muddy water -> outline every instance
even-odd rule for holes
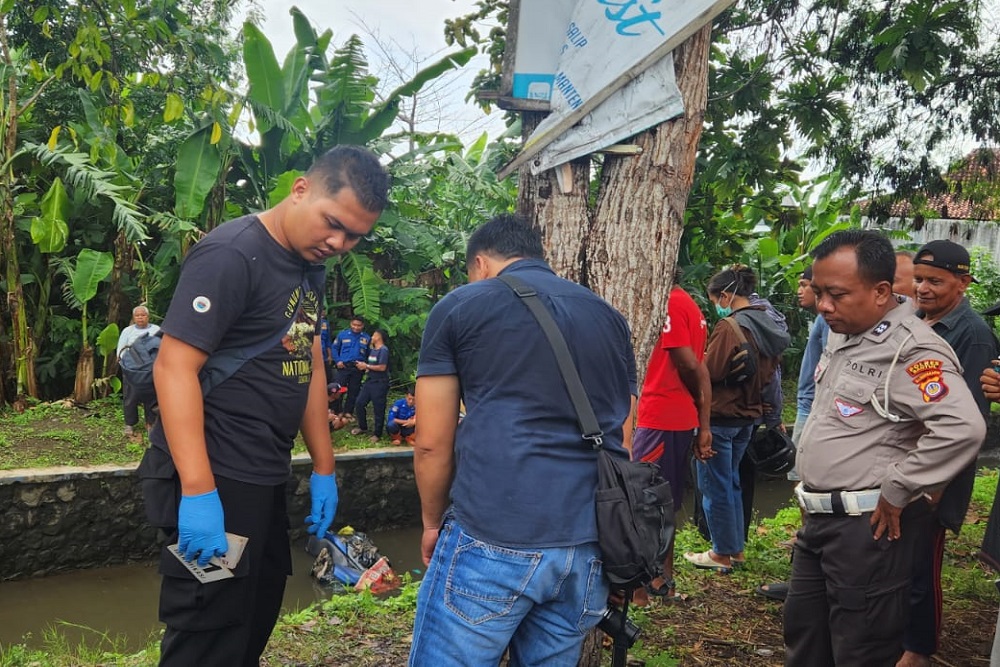
[[[89,645],[97,645],[102,634],[121,638],[127,649],[136,650],[144,646],[148,637],[162,627],[157,618],[156,607],[160,580],[155,564],[139,564],[82,571],[29,580],[0,583],[0,648],[16,643],[24,643],[33,647],[43,647],[45,629],[56,628],[74,644],[84,640]],[[420,529],[413,528],[371,535],[382,554],[388,556],[398,574],[409,571],[418,579],[424,570],[419,551]],[[303,543],[293,544],[293,576],[289,578],[283,605],[285,611],[296,610],[329,596],[329,592],[316,584],[309,574],[313,558],[304,552]]]
[[[45,629],[56,628],[74,645],[84,640],[89,646],[98,644],[102,635],[119,638],[123,644],[116,650],[137,650],[146,644],[148,637],[161,628],[156,616],[159,578],[153,563],[82,571],[30,580],[0,583],[0,648],[19,642],[34,647],[43,647]],[[412,572],[416,579],[424,573],[419,551],[420,529],[414,528],[371,535],[381,552],[388,557],[397,573]],[[312,559],[298,542],[292,548],[294,575],[289,579],[284,600],[284,610],[295,610],[328,596],[329,592],[316,585],[309,575]],[[788,504],[793,484],[782,481],[758,481],[755,509],[759,516],[772,516],[777,509]],[[691,502],[690,496],[677,516],[680,522],[690,513]]]

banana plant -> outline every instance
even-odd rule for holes
[[[397,118],[401,101],[419,92],[425,85],[449,71],[465,65],[477,53],[474,47],[455,50],[417,73],[379,101],[374,94],[379,80],[369,73],[361,39],[352,35],[327,58],[332,36],[330,30],[319,35],[302,12],[294,7],[291,11],[296,42],[280,66],[270,40],[250,22],[244,25],[243,57],[249,85],[245,103],[252,115],[251,127],[260,135],[259,147],[235,151],[242,172],[234,178],[246,177],[254,191],[257,209],[266,206],[267,196],[283,173],[293,170],[305,171],[319,154],[338,144],[368,145],[382,137]]]
[[[63,261],[59,262],[60,272],[68,278],[63,289],[63,295],[68,305],[81,311],[82,337],[80,354],[77,364],[74,388],[74,400],[80,403],[88,403],[93,396],[94,370],[94,352],[88,337],[88,303],[97,295],[99,284],[110,275],[114,264],[113,254],[84,248],[73,261]]]

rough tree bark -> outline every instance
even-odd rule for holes
[[[642,155],[622,157],[606,156],[595,208],[588,207],[589,173],[587,160],[573,163],[573,191],[562,195],[552,170],[533,177],[526,167],[520,171],[518,212],[541,229],[548,262],[559,275],[590,287],[624,314],[631,325],[640,380],[644,375],[646,363],[661,326],[683,228],[683,217],[692,180],[707,98],[708,57],[712,26],[706,26],[674,51],[676,78],[684,101],[685,114],[633,137],[630,141],[643,149]],[[523,123],[528,134],[540,120],[539,114],[525,113]]]
[[[591,213],[588,208],[588,194],[590,172],[588,159],[572,161],[572,192],[565,194],[561,193],[554,170],[547,170],[535,176],[526,168],[520,170],[517,211],[519,215],[530,221],[541,233],[548,263],[557,274],[569,280],[587,285],[584,274],[583,236],[590,223]],[[538,112],[523,112],[522,117],[522,136],[527,139],[546,114]]]
[[[631,140],[644,150],[640,155],[629,157],[606,156],[592,229],[585,235],[586,253],[586,273],[590,287],[623,313],[631,325],[637,363],[642,375],[662,325],[683,229],[683,218],[691,186],[707,100],[709,51],[712,26],[706,26],[674,51],[676,79],[684,101],[685,114],[642,133]]]
[[[0,15],[0,53],[8,71],[6,97],[0,92],[0,124],[3,136],[0,145],[0,164],[4,165],[0,174],[0,255],[3,259],[5,276],[7,283],[6,305],[10,319],[11,351],[10,367],[15,379],[15,401],[23,401],[25,396],[37,397],[38,393],[34,365],[34,353],[30,329],[26,316],[26,308],[17,249],[14,206],[14,197],[16,178],[10,159],[16,151],[20,111],[17,84],[18,72],[8,45],[4,15]],[[0,381],[6,368],[0,367]]]

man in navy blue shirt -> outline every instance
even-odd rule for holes
[[[353,419],[353,415],[364,372],[357,367],[358,362],[366,362],[371,340],[370,335],[364,332],[365,321],[361,316],[353,316],[350,322],[349,328],[345,329],[338,333],[331,346],[335,373],[335,381],[348,389],[346,393],[346,402],[341,413],[341,419]],[[341,402],[337,401],[334,407],[335,412],[340,412]]]
[[[604,434],[604,446],[625,459],[637,393],[635,364],[629,328],[623,316],[589,290],[556,276],[543,260],[539,234],[520,219],[504,215],[481,226],[469,239],[466,256],[470,284],[450,292],[431,310],[422,341],[416,381],[421,413],[416,435],[414,468],[421,499],[423,528],[422,553],[428,568],[419,593],[410,659],[410,665],[447,665],[497,664],[509,644],[512,665],[576,666],[584,636],[601,620],[609,589],[602,572],[594,506],[597,477],[597,453],[585,442],[551,347],[537,321],[512,290],[495,276],[511,274],[534,288],[563,333]],[[459,401],[464,401],[466,415],[459,428]]]
[[[413,434],[415,430],[415,418],[416,412],[414,391],[412,387],[408,387],[404,398],[395,401],[389,411],[386,428],[391,437],[392,445],[400,445],[405,437],[407,443],[412,445],[414,441]]]

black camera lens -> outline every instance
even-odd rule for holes
[[[608,607],[605,611],[603,616],[597,627],[613,639],[623,641],[628,648],[632,647],[639,637],[641,630],[634,622],[632,622],[622,610],[616,607]]]

